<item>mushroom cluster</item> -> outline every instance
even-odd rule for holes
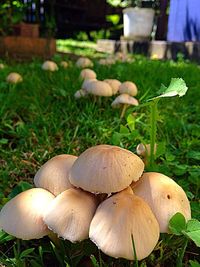
[[[34,178],[35,188],[22,192],[5,204],[0,213],[0,228],[10,234],[22,239],[29,239],[40,238],[52,231],[62,238],[73,242],[77,242],[89,238],[96,244],[99,249],[109,256],[134,260],[133,241],[138,261],[145,258],[153,251],[159,239],[160,232],[168,233],[168,223],[171,217],[177,212],[181,212],[189,220],[191,216],[189,201],[183,189],[170,178],[160,173],[148,172],[144,173],[144,163],[139,157],[130,151],[116,146],[108,145],[97,145],[86,150],[78,157],[64,154],[56,156],[46,162],[37,172]],[[13,214],[15,219],[10,219]]]

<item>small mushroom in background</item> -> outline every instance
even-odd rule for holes
[[[97,76],[95,72],[93,70],[86,68],[87,69],[83,69],[80,74],[80,78],[84,80],[87,79],[96,79],[96,75]]]
[[[116,146],[106,145],[97,145],[86,150],[82,153],[74,163],[70,171],[69,176],[69,180],[75,187],[79,187],[85,190],[96,194],[101,193],[105,193],[109,194],[114,192],[118,192],[124,189],[130,185],[133,181],[137,181],[143,173],[144,168],[144,164],[142,160],[136,155],[130,151]]]
[[[50,71],[53,72],[58,70],[58,67],[56,63],[52,61],[48,60],[49,61],[45,61],[42,65],[42,69],[46,71]]]
[[[82,89],[78,90],[77,90],[74,95],[75,98],[78,99],[86,97],[88,94],[86,90]]]
[[[4,69],[5,67],[6,66],[2,63],[0,63],[0,69]]]
[[[76,62],[76,66],[80,68],[82,68],[93,67],[93,63],[89,58],[85,57],[80,57]]]
[[[2,229],[9,234],[21,239],[25,240],[42,238],[43,236],[48,235],[49,231],[43,220],[44,213],[45,213],[47,208],[51,202],[54,198],[54,195],[47,191],[41,188],[34,188],[23,192],[19,194],[4,205],[0,213],[0,229]]]
[[[49,160],[43,165],[41,167],[37,172],[35,175],[34,180],[34,184],[38,187],[43,188],[49,191],[56,196],[67,189],[72,188],[73,186],[69,181],[69,171],[71,167],[77,158],[76,156],[65,154],[61,154],[63,155],[58,155],[54,157]]]
[[[58,236],[68,240],[72,242],[76,242],[81,241],[89,237],[89,227],[92,219],[96,210],[98,203],[97,198],[93,194],[84,191],[80,189],[68,189],[56,197],[51,203],[45,214],[44,219],[45,222],[52,231],[58,234]]]
[[[97,81],[93,81],[88,84],[87,89],[86,89],[88,93],[93,95],[96,96],[106,96],[104,97],[112,96],[112,90],[111,86],[107,83],[102,81],[96,80]]]
[[[149,205],[153,212],[156,217],[159,224],[161,233],[169,233],[168,225],[170,218],[178,212],[182,213],[187,221],[191,218],[191,213],[190,204],[188,199],[184,191],[175,181],[168,177],[160,173],[152,172],[145,172],[142,176],[138,182],[132,184],[131,186],[135,194],[143,199]]]
[[[150,155],[150,144],[143,144],[141,143],[137,145],[136,150],[137,155],[141,156],[145,164],[146,166],[148,162],[148,158]],[[157,146],[157,144],[155,144],[154,147],[154,155],[156,154]]]
[[[103,81],[107,83],[111,86],[112,90],[112,94],[114,95],[118,93],[120,85],[121,85],[121,82],[116,79],[106,79]]]
[[[90,225],[89,237],[97,246],[101,250],[106,254],[115,258],[124,258],[130,260],[135,260],[132,239],[133,236],[137,259],[141,260],[148,256],[154,249],[159,239],[159,225],[153,213],[150,208],[143,199],[133,194],[133,193],[130,187],[120,192],[115,194],[101,203],[98,207]]]
[[[119,92],[120,94],[124,94],[124,93],[129,95],[132,96],[136,96],[138,92],[137,88],[135,84],[135,83],[129,81],[125,81],[127,82],[123,82],[120,86],[119,88]]]
[[[117,96],[115,100],[111,103],[111,106],[114,108],[122,108],[122,109],[121,113],[120,118],[124,118],[123,117],[128,106],[132,105],[136,106],[140,104],[139,103],[137,99],[127,94],[122,94],[118,96]]]
[[[111,65],[116,63],[116,62],[115,58],[111,57],[107,57],[109,58],[103,58],[99,60],[99,64],[102,65]]]
[[[7,76],[6,80],[9,84],[10,83],[14,84],[22,82],[23,80],[22,76],[19,74],[14,72],[12,73],[11,73]]]
[[[68,62],[64,61],[61,61],[60,64],[60,66],[64,68],[68,68],[69,66]]]

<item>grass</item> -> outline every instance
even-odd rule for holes
[[[71,62],[70,67],[66,69],[60,68],[58,72],[50,73],[41,70],[41,62],[36,60],[30,63],[7,62],[6,68],[0,71],[0,152],[1,156],[0,183],[0,202],[1,206],[11,197],[33,183],[33,177],[40,166],[53,156],[64,153],[78,155],[89,147],[99,144],[112,144],[119,145],[134,152],[138,143],[142,141],[149,143],[149,120],[150,110],[144,107],[137,111],[137,118],[131,117],[131,109],[128,110],[124,119],[120,120],[120,112],[111,108],[111,103],[114,97],[95,102],[91,98],[75,100],[73,95],[81,86],[81,82],[78,78],[81,71]],[[143,104],[146,99],[156,95],[162,83],[168,85],[172,77],[180,77],[184,79],[189,89],[185,97],[161,99],[158,106],[159,111],[157,135],[157,140],[161,148],[154,171],[158,171],[171,177],[184,188],[191,202],[192,212],[192,217],[199,219],[199,172],[200,146],[199,142],[200,132],[200,101],[200,70],[198,65],[181,60],[177,62],[170,61],[164,62],[146,59],[139,56],[131,63],[125,63],[119,62],[110,66],[100,66],[95,58],[94,63],[94,69],[97,73],[98,79],[115,78],[121,81],[131,80],[135,82],[139,89],[139,98]],[[71,244],[70,242],[61,240],[59,249],[48,237],[39,240],[27,241],[22,241],[0,232],[0,265],[11,266],[115,266],[134,266],[134,263],[124,260],[111,258],[98,251],[96,247],[91,242],[87,240],[78,244]],[[139,266],[176,266],[176,260],[185,245],[185,238],[169,235],[162,235],[159,244],[149,257],[139,262]],[[189,241],[183,259],[183,266],[198,266],[193,265],[198,258],[198,251],[193,242]],[[10,85],[5,82],[6,76],[12,71],[18,72],[23,76],[24,82],[16,85]],[[59,63],[61,57],[57,54],[54,59]],[[25,180],[28,184],[20,182]]]

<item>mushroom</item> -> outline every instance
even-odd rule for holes
[[[116,146],[106,145],[97,145],[86,150],[82,153],[74,163],[70,171],[69,176],[69,180],[75,187],[79,187],[87,191],[94,193],[105,193],[109,194],[114,192],[118,192],[124,189],[131,184],[132,181],[137,181],[142,174],[144,169],[144,163],[140,158],[130,151]]]
[[[88,84],[87,89],[86,89],[88,93],[96,96],[112,96],[112,90],[111,86],[107,83],[102,81],[96,80],[97,81],[93,81]]]
[[[69,66],[68,62],[65,61],[61,61],[60,64],[61,67],[66,68]]]
[[[44,219],[45,222],[52,231],[58,234],[58,236],[73,242],[81,241],[89,237],[89,227],[94,214],[97,207],[98,202],[96,198],[93,194],[86,192],[80,189],[68,189],[56,197],[51,203],[45,214]]]
[[[77,158],[76,156],[66,154],[62,154],[54,157],[49,160],[43,165],[41,167],[37,172],[35,175],[34,180],[36,187],[40,187],[45,189],[49,191],[56,196],[67,189],[74,187],[70,184],[68,177],[69,175],[69,171],[71,167]]]
[[[52,71],[53,72],[58,70],[58,67],[56,63],[52,61],[48,61],[50,60],[46,61],[42,64],[42,69],[48,71]]]
[[[21,75],[17,73],[13,72],[14,73],[11,73],[7,76],[6,81],[13,84],[19,83],[23,81],[23,79]]]
[[[86,79],[83,81],[82,88],[82,89],[87,91],[88,89],[89,91],[90,85],[91,83],[95,81],[97,81],[97,79]]]
[[[93,62],[88,58],[84,57],[80,57],[76,62],[76,66],[80,68],[94,67],[93,66]]]
[[[122,94],[118,96],[117,96],[115,100],[112,102],[111,106],[114,108],[121,108],[122,106],[122,110],[121,113],[120,118],[124,118],[123,117],[128,106],[132,105],[136,106],[139,105],[138,100],[135,98],[127,94]]]
[[[82,98],[88,95],[87,91],[83,89],[79,89],[81,90],[76,91],[74,95],[75,98],[77,99]]]
[[[83,69],[80,74],[80,78],[84,80],[87,79],[96,79],[96,74],[93,70],[86,68],[87,69]]]
[[[141,143],[137,145],[136,150],[137,155],[141,156],[142,157],[145,164],[146,166],[148,159],[148,158],[150,155],[150,144],[143,144]],[[154,147],[154,155],[156,154],[157,146],[157,144],[155,144]]]
[[[33,239],[37,239],[41,238],[49,233],[49,231],[43,220],[43,216],[47,208],[51,202],[54,198],[53,194],[41,188],[33,188],[19,194],[5,204],[0,213],[0,229],[2,229],[9,234],[21,239],[26,240]]]
[[[0,63],[0,69],[4,69],[5,67],[6,66],[2,63]]]
[[[121,82],[116,79],[106,79],[103,81],[107,83],[111,86],[112,90],[112,94],[114,95],[117,94],[118,90],[119,92],[119,87],[121,84]]]
[[[143,199],[133,194],[132,190],[129,188],[115,194],[101,203],[97,209],[90,226],[89,237],[97,246],[101,250],[106,254],[115,258],[124,258],[130,260],[135,260],[132,238],[133,239],[138,261],[147,257],[152,252],[158,241],[159,237],[159,225],[153,213],[150,208]]]
[[[175,181],[168,177],[160,173],[152,172],[145,172],[142,176],[138,182],[132,184],[131,186],[135,194],[144,199],[150,207],[155,215],[158,221],[160,228],[160,233],[165,233],[169,232],[168,228],[168,224],[170,219],[175,213],[179,212],[183,214],[188,221],[191,217],[190,204],[184,191]]]
[[[136,96],[137,94],[137,88],[135,84],[135,83],[129,81],[125,81],[127,82],[124,82],[120,85],[119,89],[119,93],[122,94],[128,94],[132,96]]]

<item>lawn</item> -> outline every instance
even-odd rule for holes
[[[135,82],[139,90],[138,97],[141,107],[135,109],[131,108],[127,110],[125,117],[121,120],[119,110],[111,108],[111,104],[115,97],[101,98],[96,101],[92,98],[74,99],[74,93],[81,88],[80,69],[76,67],[74,61],[70,61],[67,55],[55,55],[54,59],[58,64],[63,59],[70,62],[69,67],[65,69],[60,67],[56,73],[45,72],[41,68],[42,61],[36,60],[31,62],[19,63],[11,61],[6,62],[6,67],[0,71],[0,161],[1,165],[0,174],[0,203],[1,207],[11,198],[21,191],[33,186],[33,179],[36,172],[48,159],[60,154],[70,154],[78,156],[89,147],[101,144],[117,145],[130,150],[135,153],[137,145],[141,142],[150,143],[150,106],[141,106],[149,99],[157,95],[162,83],[168,86],[172,78],[183,78],[188,88],[186,95],[180,98],[178,96],[161,99],[158,104],[159,115],[157,119],[157,137],[156,142],[160,148],[160,153],[155,165],[145,169],[162,173],[174,179],[185,191],[191,203],[192,218],[200,219],[199,190],[200,184],[199,177],[200,141],[200,68],[194,63],[184,61],[181,57],[177,62],[152,60],[137,56],[130,62],[123,62],[119,61],[112,65],[107,66],[99,64],[96,55],[93,59],[95,71],[99,80],[110,78],[118,79],[122,82],[129,80]],[[58,246],[47,237],[38,240],[22,241],[0,232],[0,266],[126,266],[137,266],[133,263],[122,259],[116,259],[109,257],[98,251],[95,245],[88,240],[75,244],[60,239]],[[188,241],[183,258],[183,265],[178,265],[177,261],[184,250],[185,238],[181,236],[163,234],[155,250],[145,259],[139,262],[139,266],[199,266],[197,262],[199,252],[193,241]],[[13,71],[20,73],[23,77],[23,82],[16,85],[6,83],[6,76]],[[135,127],[130,127],[130,119],[133,126]],[[135,117],[131,114],[136,113]]]

